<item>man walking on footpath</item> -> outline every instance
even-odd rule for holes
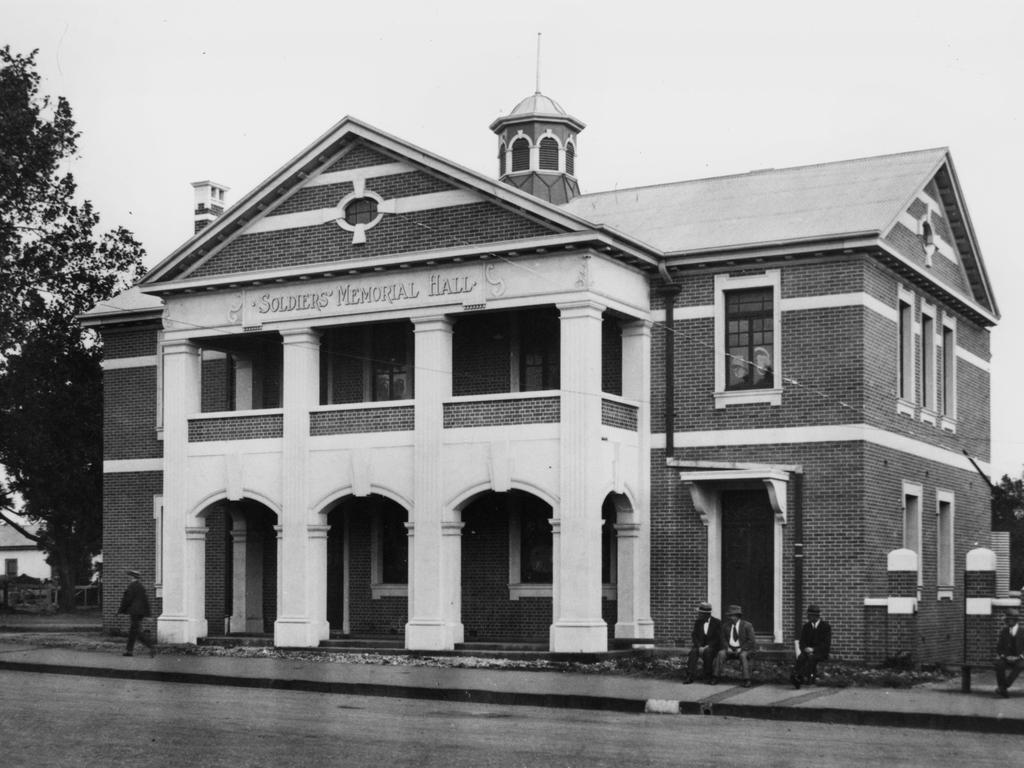
[[[994,664],[997,680],[997,694],[1005,699],[1009,697],[1008,690],[1024,667],[1024,632],[1019,625],[1019,613],[1017,609],[1012,607],[1006,609],[1004,616],[1004,626],[999,633],[996,652],[997,657]]]
[[[155,656],[155,645],[149,638],[147,633],[141,629],[143,619],[151,615],[147,594],[140,580],[140,574],[137,570],[129,569],[127,573],[131,580],[124,592],[117,614],[127,614],[130,618],[130,623],[126,649],[123,656],[133,656],[133,651],[136,640],[140,640],[149,650],[150,657]]]

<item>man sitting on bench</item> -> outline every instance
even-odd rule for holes
[[[722,665],[728,660],[737,658],[740,662],[743,681],[742,685],[746,688],[751,687],[749,658],[755,653],[757,648],[754,627],[750,622],[742,619],[742,608],[737,605],[730,605],[726,613],[727,621],[722,624],[722,648],[715,659],[714,674],[710,684],[716,684],[721,674]]]
[[[808,621],[804,624],[799,641],[800,652],[790,678],[793,685],[798,690],[805,681],[814,681],[818,662],[827,660],[830,652],[831,636],[831,629],[829,623],[821,619],[819,607],[813,604],[808,606],[807,613]]]

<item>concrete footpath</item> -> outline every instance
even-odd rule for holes
[[[805,687],[801,690],[767,683],[745,689],[728,679],[716,686],[620,676],[562,672],[325,662],[280,658],[256,658],[183,655],[169,651],[150,658],[145,654],[124,658],[119,652],[38,647],[8,637],[0,647],[0,671],[56,674],[369,696],[399,697],[512,706],[533,706],[672,715],[728,716],[776,720],[961,730],[979,732],[1024,734],[1024,689],[1011,689],[1009,700],[994,696],[993,673],[974,671],[974,693],[961,693],[958,680],[906,689]]]

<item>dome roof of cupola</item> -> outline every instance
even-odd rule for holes
[[[583,130],[585,124],[573,117],[559,104],[555,100],[538,91],[521,100],[507,116],[500,117],[493,122],[490,127],[492,131],[498,130],[503,126],[510,124],[532,121],[555,121],[569,124],[577,131]]]

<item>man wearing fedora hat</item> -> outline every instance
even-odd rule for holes
[[[829,623],[821,619],[821,611],[817,605],[812,604],[807,607],[807,621],[803,626],[799,642],[799,654],[792,672],[790,679],[795,688],[799,689],[804,681],[815,679],[818,662],[827,660],[830,652],[831,638],[831,629]]]
[[[703,663],[702,669],[704,678],[709,681],[713,675],[714,662],[721,645],[721,624],[720,620],[712,616],[712,607],[710,602],[701,602],[698,607],[691,634],[691,645],[687,662],[687,675],[683,684],[692,684],[695,680],[698,657]]]
[[[735,659],[740,660],[743,680],[743,687],[751,688],[750,669],[749,659],[756,651],[757,646],[754,627],[751,622],[742,619],[742,608],[738,605],[730,605],[726,612],[727,621],[723,623],[721,638],[721,648],[715,660],[713,677],[711,683],[716,684],[721,674],[722,665],[728,660]]]
[[[130,618],[130,623],[126,648],[123,656],[133,656],[133,651],[136,640],[140,640],[148,649],[151,657],[155,656],[155,644],[149,639],[148,634],[141,629],[143,619],[151,614],[148,598],[145,590],[140,580],[140,573],[136,570],[130,569],[126,571],[130,581],[124,592],[117,614],[127,614]]]
[[[1008,690],[1024,667],[1024,630],[1019,625],[1019,613],[1018,609],[1012,607],[1005,609],[1004,618],[1004,625],[999,633],[996,652],[997,657],[994,664],[997,680],[997,695],[1008,698]]]

